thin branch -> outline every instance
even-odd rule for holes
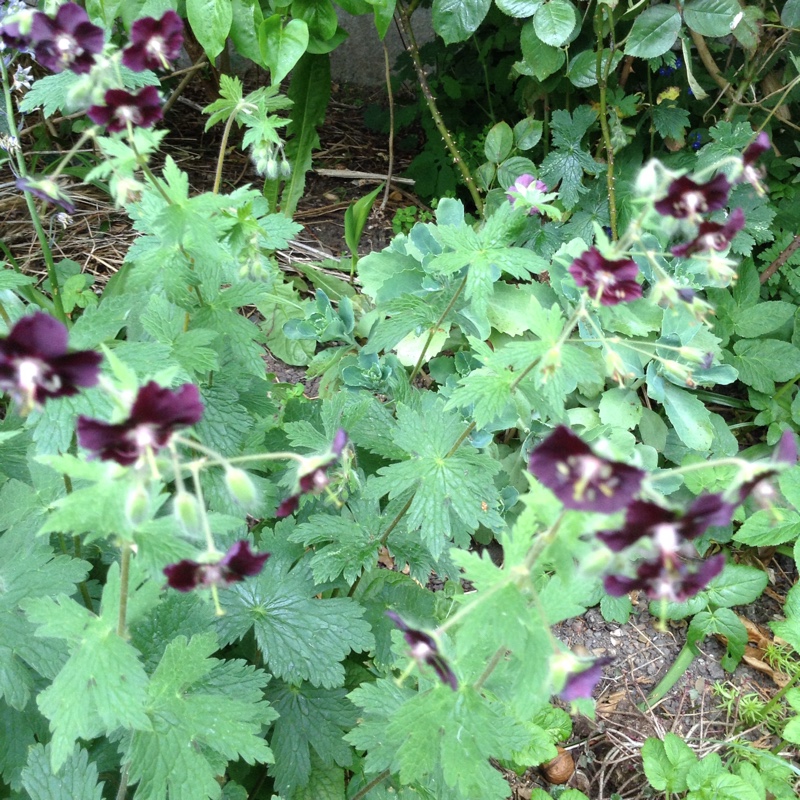
[[[796,234],[790,243],[774,260],[764,271],[760,276],[760,283],[764,284],[780,269],[785,265],[794,253],[800,246],[800,234]]]

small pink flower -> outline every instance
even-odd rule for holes
[[[524,201],[526,191],[532,184],[538,190],[543,193],[548,193],[548,186],[542,181],[537,179],[532,175],[527,173],[520,176],[508,190],[506,196],[508,201],[514,206],[518,203]],[[536,206],[532,206],[528,215],[533,215],[540,214],[540,210]]]

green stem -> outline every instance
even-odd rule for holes
[[[361,800],[373,789],[390,776],[391,772],[387,769],[380,773],[353,796],[350,800]]]
[[[608,191],[610,224],[613,240],[618,240],[614,164],[614,154],[608,122],[607,107],[607,80],[608,70],[603,67],[603,52],[602,19],[604,4],[598,3],[596,7],[594,18],[598,48],[596,69],[599,91],[599,113],[602,135],[606,153],[607,162],[606,179]],[[613,43],[609,51],[608,66],[610,66],[613,55]]]
[[[54,316],[64,324],[68,324],[68,320],[63,307],[61,292],[51,247],[34,202],[33,197],[29,191],[22,190],[28,210],[45,262],[52,296]],[[6,120],[10,137],[18,138],[18,134],[13,103],[8,83],[8,75],[4,61],[0,58],[0,74],[2,81],[6,112]],[[27,178],[27,168],[22,151],[18,148],[15,152],[18,173],[21,178]]]
[[[477,691],[479,691],[503,658],[508,649],[504,646],[501,646],[495,653],[480,676],[473,685],[473,688]]]
[[[425,355],[432,341],[433,337],[452,310],[458,298],[466,285],[469,273],[467,272],[459,285],[445,310],[435,324],[430,330],[423,348],[409,378],[409,383],[412,384],[414,380],[419,373],[424,362]]]
[[[436,101],[430,89],[420,57],[407,9],[403,3],[399,2],[397,6],[397,15],[400,25],[408,40],[407,49],[412,59],[423,96],[436,126],[445,144],[461,174],[479,215],[483,213],[483,202],[467,165],[446,126],[437,106]]]
[[[646,700],[638,705],[639,710],[645,712],[659,701],[668,693],[687,670],[699,652],[695,646],[687,642],[681,650],[672,665],[662,679],[649,695]]]
[[[798,669],[785,685],[767,702],[762,711],[764,717],[776,706],[785,695],[800,679],[800,669]]]
[[[238,109],[236,109],[231,114],[226,122],[223,132],[222,140],[220,146],[214,184],[212,190],[213,194],[218,194],[220,188],[222,177],[222,173],[227,145],[231,129]]]
[[[130,565],[132,552],[130,543],[126,542],[122,545],[120,571],[120,586],[119,609],[117,631],[118,636],[124,639],[126,632],[126,625],[127,609],[129,588]]]
[[[120,777],[120,785],[119,785],[115,800],[125,800],[127,792],[128,783],[128,779],[130,764],[128,763],[123,765]]]

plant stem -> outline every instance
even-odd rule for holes
[[[763,284],[769,280],[781,267],[785,265],[797,249],[800,248],[800,234],[796,234],[790,243],[769,265],[760,276],[760,283]]]
[[[53,303],[53,312],[55,317],[64,324],[68,324],[68,320],[63,307],[61,292],[51,247],[43,227],[31,193],[27,190],[23,190],[24,197],[35,232],[41,248],[47,271]],[[0,57],[0,74],[5,102],[6,112],[6,121],[10,136],[18,139],[18,132],[13,103],[8,83],[8,75],[4,60]],[[27,177],[27,167],[20,147],[15,150],[15,157],[18,173],[21,178]]]
[[[219,151],[214,183],[212,190],[213,194],[218,194],[220,188],[225,155],[232,125],[238,111],[237,107],[230,115],[225,125]]]
[[[439,111],[434,97],[428,84],[427,79],[420,57],[407,9],[403,3],[399,2],[397,6],[397,15],[400,25],[408,40],[407,49],[412,59],[423,96],[436,126],[445,144],[461,174],[479,215],[483,213],[483,202],[468,167],[464,161],[458,148],[449,132]]]
[[[477,692],[481,689],[483,685],[490,676],[507,652],[507,648],[505,646],[501,646],[494,654],[481,675],[473,685],[473,687]]]
[[[128,782],[128,777],[130,765],[131,764],[127,763],[123,765],[120,777],[120,783],[115,800],[125,800],[127,792]]]
[[[384,211],[388,202],[392,179],[394,163],[394,130],[395,126],[394,107],[394,102],[391,81],[391,67],[388,49],[385,40],[383,42],[385,77],[389,110],[388,158],[387,173],[387,178],[382,200],[379,210]]]
[[[783,697],[800,679],[800,669],[798,669],[781,689],[767,702],[762,711],[765,717],[777,704]]]
[[[699,652],[695,646],[687,642],[681,650],[672,665],[662,679],[645,700],[637,706],[642,711],[646,711],[664,697],[687,670]]]
[[[129,587],[130,564],[132,551],[129,543],[125,542],[122,546],[120,570],[120,587],[119,610],[117,630],[117,634],[122,638],[126,635],[126,621]]]
[[[390,776],[391,772],[387,769],[380,773],[353,796],[350,800],[362,800],[370,791],[381,783]]]
[[[607,81],[608,69],[612,62],[614,50],[612,41],[609,50],[607,65],[603,65],[604,50],[603,46],[602,25],[603,10],[605,6],[599,2],[596,7],[594,18],[598,47],[596,70],[596,74],[599,90],[599,116],[603,140],[606,152],[607,164],[606,179],[608,191],[610,226],[614,242],[618,239],[614,165],[614,152],[608,123],[607,108]]]
[[[409,383],[412,384],[414,380],[419,373],[424,362],[425,355],[432,341],[433,337],[452,310],[458,298],[465,287],[469,273],[467,272],[459,285],[445,310],[435,324],[430,330],[426,341],[409,378]]]

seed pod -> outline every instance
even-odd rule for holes
[[[575,765],[574,760],[570,753],[561,747],[557,747],[558,755],[553,759],[540,767],[542,774],[549,783],[556,785],[561,785],[567,783],[575,771]]]

